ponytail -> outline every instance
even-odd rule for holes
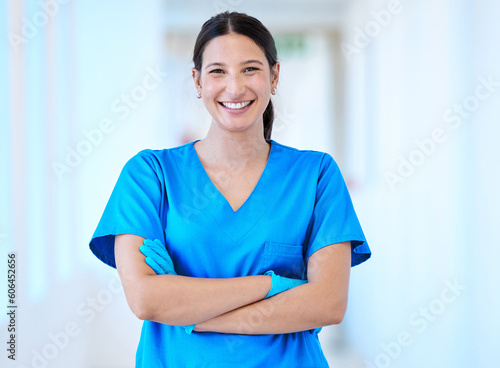
[[[274,109],[272,101],[270,100],[263,115],[264,135],[265,140],[266,139],[271,139],[271,136],[274,119]]]

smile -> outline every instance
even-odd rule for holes
[[[253,103],[253,99],[252,101],[247,101],[235,103],[225,102],[219,102],[220,104],[229,109],[238,110],[238,109],[242,109],[248,106]]]

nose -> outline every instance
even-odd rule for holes
[[[245,90],[245,85],[243,80],[244,79],[239,76],[231,76],[233,77],[229,78],[227,83],[226,90],[228,93],[234,97],[240,96],[240,95],[244,94]]]

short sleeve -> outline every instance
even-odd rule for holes
[[[307,249],[306,260],[316,251],[328,245],[342,242],[351,241],[351,267],[355,266],[369,259],[371,255],[371,251],[367,243],[353,206],[347,187],[337,164],[329,154],[325,153],[322,159],[319,170],[316,192],[316,200],[306,240]]]
[[[164,206],[162,198],[164,187],[158,176],[161,171],[157,158],[151,150],[145,150],[140,152],[126,163],[122,170],[101,218],[90,242],[90,248],[94,255],[107,265],[116,268],[114,253],[114,245],[115,235],[122,234],[131,234],[151,239],[159,239],[164,240],[164,235],[161,214]]]

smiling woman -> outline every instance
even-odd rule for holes
[[[272,35],[258,20],[245,14],[225,12],[213,17],[204,24],[195,45],[193,79],[198,94],[213,119],[206,138],[168,149],[141,151],[125,165],[90,244],[91,249],[99,259],[118,270],[130,309],[144,322],[136,358],[136,367],[328,367],[317,336],[322,326],[341,323],[346,311],[350,268],[368,259],[371,255],[340,170],[330,155],[317,151],[303,151],[283,145],[271,139],[273,112],[271,97],[277,87],[280,68]]]
[[[259,131],[264,131],[263,113],[268,107],[272,110],[272,103],[270,99],[271,90],[275,90],[278,82],[279,72],[279,62],[269,66],[263,51],[251,38],[237,33],[232,32],[225,35],[216,37],[206,44],[203,51],[203,62],[199,68],[193,68],[193,77],[197,90],[213,119],[213,129],[219,129],[223,131],[236,132],[249,129]],[[272,119],[268,119],[267,124],[267,133],[270,137],[272,126]]]
[[[249,72],[259,72],[257,77],[265,77],[262,72],[273,70],[270,76],[273,94],[275,93],[279,74],[279,65],[276,46],[272,36],[259,20],[236,12],[230,13],[226,12],[218,15],[205,23],[202,28],[195,43],[193,58],[194,65],[193,74],[198,91],[198,96],[201,96],[200,74],[204,69],[223,74],[225,70],[214,68],[218,66],[227,67],[225,63],[230,61],[242,63],[236,67]],[[274,115],[273,102],[269,99],[263,114],[264,132],[264,137],[270,140]],[[238,50],[223,49],[224,46],[238,47]],[[227,51],[231,51],[232,58],[226,59]],[[246,49],[239,42],[243,42],[250,49]],[[206,48],[210,49],[208,53]]]

